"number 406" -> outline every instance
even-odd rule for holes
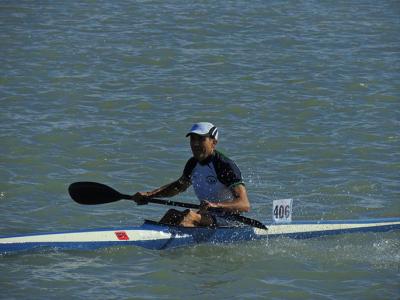
[[[289,218],[290,214],[290,207],[289,205],[283,206],[285,205],[276,205],[274,208],[274,209],[273,213],[276,219],[278,219]]]

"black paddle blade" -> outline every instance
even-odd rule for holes
[[[106,185],[94,182],[75,182],[70,185],[68,190],[70,195],[73,200],[80,204],[88,205],[92,205],[108,203],[117,201],[123,199],[129,199],[130,196],[122,194],[110,187]]]

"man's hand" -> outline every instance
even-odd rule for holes
[[[149,196],[147,192],[137,192],[137,193],[131,196],[131,199],[137,203],[137,205],[144,205],[148,204],[148,200]]]
[[[206,200],[202,200],[200,204],[200,208],[199,213],[206,212],[206,211],[214,208],[218,208],[218,204],[210,202]]]

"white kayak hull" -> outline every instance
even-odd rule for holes
[[[88,250],[116,246],[138,246],[150,249],[165,249],[204,243],[227,243],[256,240],[279,237],[286,237],[300,239],[356,232],[382,232],[400,229],[400,218],[387,218],[383,219],[326,221],[299,221],[286,224],[264,224],[269,228],[267,230],[246,226],[241,227],[195,228],[187,228],[172,226],[168,226],[149,221],[138,227],[128,227],[112,229],[84,230],[80,231],[0,237],[0,253],[8,253],[18,251],[51,249],[78,250]]]

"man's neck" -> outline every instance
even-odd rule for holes
[[[210,153],[206,158],[202,160],[198,160],[198,161],[201,165],[205,165],[209,163],[214,155],[215,154],[215,150],[212,150],[214,151]]]

